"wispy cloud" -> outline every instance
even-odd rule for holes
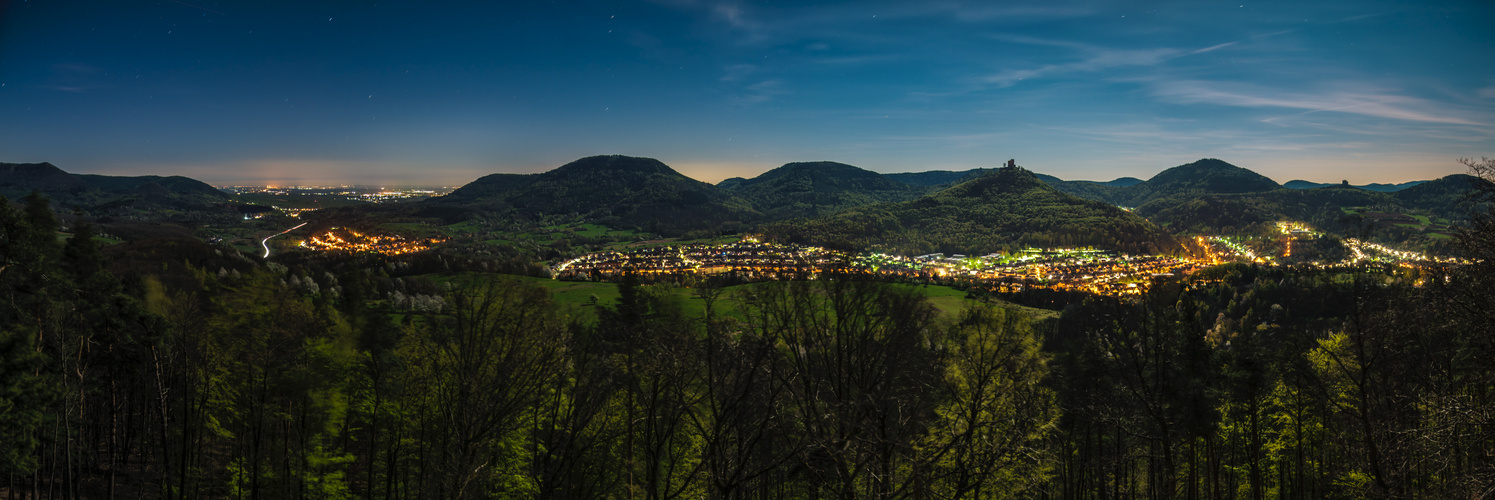
[[[1100,49],[1096,46],[1091,44],[1069,40],[1051,39],[1020,35],[1002,34],[987,35],[992,39],[1012,43],[1028,45],[1060,47],[1086,51],[1090,51]]]
[[[736,44],[757,46],[783,43],[792,39],[805,38],[809,34],[835,34],[839,37],[855,37],[863,31],[855,25],[871,20],[951,20],[968,23],[1028,22],[1089,16],[1096,11],[1087,5],[1049,5],[1045,4],[993,6],[983,2],[944,1],[934,2],[858,2],[836,5],[765,6],[737,0],[652,0],[659,4],[696,14],[717,27],[717,32],[733,39]]]
[[[789,93],[783,81],[775,79],[765,80],[749,85],[745,89],[746,93],[741,98],[742,101],[751,104],[755,104],[770,101],[779,96],[784,95]]]
[[[1183,55],[1192,55],[1206,53],[1232,46],[1237,44],[1239,42],[1227,42],[1187,52]]]
[[[757,31],[762,29],[762,24],[747,14],[744,6],[740,2],[732,1],[728,2],[716,2],[709,5],[709,11],[713,19],[724,23],[734,28],[751,31]]]
[[[1157,66],[1177,58],[1212,52],[1234,46],[1239,42],[1227,42],[1196,49],[1161,48],[1143,49],[1118,49],[1065,40],[1056,40],[1022,36],[1000,35],[992,38],[1012,43],[1073,49],[1084,53],[1083,59],[1074,62],[1051,64],[1033,68],[1008,70],[982,78],[983,83],[1006,87],[1011,86],[1022,80],[1055,76],[1069,73],[1084,72],[1088,73],[1117,68]]]
[[[1255,108],[1283,108],[1303,110],[1307,113],[1328,112],[1345,113],[1382,118],[1444,124],[1484,126],[1490,125],[1470,117],[1468,113],[1450,109],[1431,101],[1386,92],[1337,90],[1317,93],[1293,92],[1282,92],[1254,86],[1202,81],[1184,81],[1176,82],[1160,81],[1154,83],[1153,95],[1165,101],[1182,104],[1203,104]]]
[[[954,2],[952,3],[934,3],[927,6],[930,11],[948,15],[958,20],[982,22],[989,21],[1047,19],[1083,17],[1095,14],[1095,9],[1082,5],[991,5],[984,2],[971,4],[967,3]]]
[[[108,75],[105,69],[87,64],[71,62],[52,64],[51,71],[50,85],[37,86],[43,89],[78,94],[84,94],[103,87],[99,82],[103,75]]]
[[[1103,49],[1094,51],[1089,57],[1080,61],[1058,64],[1052,64],[1030,69],[1009,70],[983,78],[983,82],[1004,87],[1015,85],[1019,81],[1076,72],[1094,72],[1107,69],[1130,66],[1153,66],[1188,53],[1173,49],[1162,49],[1128,50]]]

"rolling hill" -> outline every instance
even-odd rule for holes
[[[910,185],[929,188],[946,186],[972,179],[994,169],[988,168],[979,168],[963,171],[951,171],[937,170],[918,172],[883,174],[887,178]]]
[[[1129,206],[1138,206],[1156,199],[1177,197],[1182,195],[1248,193],[1269,191],[1281,188],[1275,181],[1247,169],[1235,166],[1223,161],[1210,158],[1168,169],[1143,182],[1120,189],[1121,202]]]
[[[1477,183],[1486,182],[1474,176],[1463,174],[1454,174],[1430,181],[1421,181],[1415,185],[1390,193],[1391,197],[1395,198],[1403,206],[1420,208],[1450,218],[1454,218],[1465,211],[1464,203],[1469,200],[1466,195]]]
[[[1394,184],[1389,184],[1375,183],[1364,185],[1357,185],[1351,186],[1358,188],[1371,191],[1386,192],[1397,192],[1429,181],[1423,180]],[[1283,184],[1283,187],[1290,189],[1311,189],[1323,187],[1346,185],[1346,183],[1337,184],[1325,183],[1318,183],[1302,180],[1293,180]]]
[[[98,215],[130,208],[140,210],[163,209],[204,209],[229,202],[232,197],[205,183],[183,176],[116,176],[68,173],[49,163],[0,163],[0,194],[12,200],[17,200],[35,191],[47,196],[55,207],[62,209],[78,209]]]
[[[613,155],[582,158],[550,171],[536,174],[493,174],[478,179],[445,196],[418,203],[421,213],[455,220],[479,213],[534,221],[550,217],[560,222],[593,221],[616,227],[628,227],[665,235],[676,235],[690,231],[731,231],[762,217],[747,202],[716,186],[686,177],[656,159]]]
[[[1123,206],[1140,206],[1157,199],[1202,195],[1269,191],[1280,188],[1277,183],[1248,169],[1238,167],[1217,159],[1202,159],[1195,162],[1167,169],[1145,181],[1125,177],[1107,182],[1079,181],[1066,181],[1050,176],[1040,176],[1043,180],[1063,192],[1086,198]]]
[[[1171,253],[1179,249],[1178,243],[1152,223],[1107,203],[1090,200],[1059,192],[1025,169],[1014,167],[992,170],[979,177],[911,201],[867,205],[820,218],[767,224],[762,231],[766,236],[782,240],[851,249],[877,249],[907,254],[934,252],[980,254],[1031,246],[1094,246],[1132,252]]]
[[[823,215],[847,208],[881,202],[908,200],[919,196],[925,189],[894,180],[888,176],[849,165],[834,162],[823,161],[789,163],[750,179],[739,179],[717,185],[748,201],[770,220]]]

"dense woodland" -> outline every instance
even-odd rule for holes
[[[484,284],[457,287],[416,277],[421,266],[451,266],[443,257],[396,261],[372,258],[259,260],[194,242],[99,247],[88,224],[75,223],[70,239],[58,241],[58,221],[44,197],[32,196],[20,207],[0,202],[0,486],[8,498],[1141,498],[1466,498],[1486,496],[1495,484],[1495,225],[1488,209],[1473,215],[1461,248],[1479,264],[1445,269],[1372,268],[1315,272],[1227,264],[1155,288],[1142,300],[1091,299],[1069,304],[1057,319],[1035,320],[995,302],[976,304],[954,318],[941,318],[916,288],[841,278],[728,287],[693,282],[706,312],[692,315],[665,285],[620,284],[621,298],[592,306],[595,314],[564,316],[547,291],[495,274],[468,273]]]

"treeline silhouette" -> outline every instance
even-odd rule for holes
[[[47,200],[33,195],[21,209],[0,201],[0,470],[7,498],[1074,498],[1474,498],[1495,487],[1495,272],[1495,220],[1477,213],[1464,236],[1476,264],[1454,268],[1306,271],[1234,265],[1212,268],[1129,301],[1097,298],[1069,305],[1056,321],[1035,321],[997,303],[978,302],[944,319],[914,287],[838,277],[727,287],[704,281],[692,287],[705,309],[693,314],[677,292],[624,279],[617,301],[595,304],[595,317],[567,317],[545,289],[495,274],[484,284],[459,288],[408,276],[410,263],[361,258],[263,263],[209,247],[130,255],[101,251],[84,222],[63,243]],[[443,258],[424,257],[418,267],[451,267]]]

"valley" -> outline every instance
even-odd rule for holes
[[[986,484],[1009,484],[1055,495],[1088,481],[1043,471],[1089,469],[1111,487],[1166,498],[1170,483],[1203,489],[1206,475],[1248,490],[1267,480],[1229,479],[1228,471],[1256,467],[1295,492],[1330,491],[1346,497],[1373,490],[1363,478],[1369,454],[1359,435],[1406,457],[1453,447],[1454,437],[1434,436],[1411,444],[1393,439],[1398,433],[1428,432],[1429,426],[1375,422],[1334,404],[1355,396],[1361,366],[1394,387],[1373,386],[1378,405],[1428,418],[1463,418],[1433,410],[1446,404],[1406,405],[1409,395],[1429,395],[1425,366],[1446,363],[1465,377],[1490,371],[1474,346],[1488,308],[1490,246],[1468,240],[1494,234],[1485,212],[1461,215],[1461,181],[1479,193],[1495,190],[1458,176],[1383,192],[1343,186],[1288,190],[1254,173],[1211,159],[1166,170],[1149,180],[1065,181],[1011,166],[965,172],[878,174],[833,162],[791,163],[758,179],[729,179],[716,186],[687,178],[656,159],[589,157],[537,174],[493,174],[444,195],[252,187],[206,196],[198,191],[119,180],[146,190],[42,191],[3,207],[11,261],[0,270],[1,313],[38,325],[41,350],[20,350],[25,363],[39,364],[40,352],[69,353],[56,377],[74,394],[106,394],[128,401],[129,460],[79,472],[85,491],[119,490],[139,496],[167,476],[211,497],[231,497],[237,462],[257,451],[234,436],[260,432],[308,464],[331,445],[345,458],[314,465],[263,461],[259,466],[352,490],[473,476],[501,494],[504,484],[530,482],[558,497],[584,475],[545,476],[542,465],[552,459],[595,461],[595,470],[620,475],[612,491],[631,488],[621,475],[650,469],[627,461],[629,439],[673,447],[671,466],[723,459],[734,431],[691,425],[644,431],[673,418],[725,422],[761,414],[767,420],[735,424],[774,443],[757,451],[808,461],[871,457],[879,446],[896,446],[897,481],[926,481],[924,468],[945,466],[924,445],[989,457],[979,459],[1019,473]],[[21,404],[72,414],[66,434],[37,430],[40,455],[99,449],[111,416],[102,398]],[[515,425],[484,442],[486,460],[502,460],[507,470],[485,474],[444,463],[429,468],[410,447],[453,447],[467,412]],[[778,485],[801,489],[788,497],[816,498],[831,468],[758,465],[781,476],[745,482],[736,489]],[[817,426],[877,427],[895,416],[914,429],[886,442],[834,435]],[[800,390],[783,381],[829,384],[838,373],[871,375],[848,401],[830,390]],[[1439,487],[1459,475],[1386,465],[1397,477],[1419,477]],[[948,434],[973,428],[1025,450],[1004,460],[999,444]],[[157,449],[188,443],[187,431],[209,445],[186,452],[201,468]],[[1311,420],[1321,440],[1293,439],[1295,414]],[[1289,450],[1327,459],[1251,458],[1263,450]],[[705,493],[706,474],[679,479],[682,488]],[[963,423],[955,405],[986,401]],[[1160,448],[1188,460],[1169,463],[1147,454]],[[113,381],[93,366],[138,374]],[[593,439],[597,447],[568,449],[571,439]],[[48,311],[67,311],[60,322],[38,322]],[[229,396],[203,398],[205,388],[223,387]],[[1477,464],[1484,447],[1457,456]],[[309,416],[270,414],[268,405]]]

